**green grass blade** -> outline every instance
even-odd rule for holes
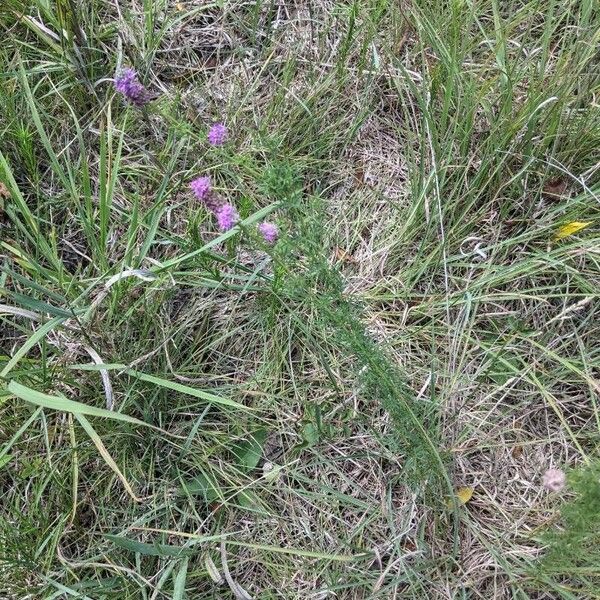
[[[233,408],[247,410],[251,410],[250,408],[234,401],[217,395],[199,390],[180,383],[174,382],[150,375],[147,375],[128,368],[125,372],[143,381],[155,384],[155,385],[195,397],[213,403]]]
[[[119,363],[112,363],[108,364],[93,364],[95,365],[81,364],[71,365],[70,368],[74,369],[90,371],[109,370],[119,370],[140,380],[165,388],[198,398],[213,403],[218,404],[232,408],[247,410],[251,410],[249,407],[229,399],[182,384],[164,379],[153,375],[145,374],[133,369],[128,368],[127,365]]]
[[[159,543],[153,544],[141,542],[124,537],[111,534],[105,534],[104,537],[119,547],[132,552],[147,556],[152,556],[173,557],[178,558],[186,556],[190,556],[198,553],[197,549],[187,546],[193,546],[197,544],[212,542],[222,540],[224,535],[204,536],[196,538],[186,546],[179,546]]]
[[[189,558],[185,557],[183,560],[179,570],[175,578],[174,583],[173,596],[173,600],[183,600],[185,592],[185,584],[186,586],[188,568]]]
[[[31,424],[39,415],[43,408],[38,407],[32,414],[14,434],[8,442],[4,445],[0,451],[0,459],[4,458],[5,456],[14,444],[28,428]]]
[[[81,413],[74,413],[74,415],[86,432],[98,450],[100,454],[106,463],[121,481],[125,489],[134,501],[141,502],[141,499],[134,493],[133,489],[104,445],[100,437],[86,418]]]
[[[8,386],[8,391],[15,396],[33,404],[41,407],[59,411],[72,413],[74,415],[84,415],[101,417],[124,422],[135,425],[147,427],[160,431],[160,429],[136,418],[124,414],[86,405],[76,401],[69,400],[63,397],[49,395],[27,387],[15,381],[11,381]]]
[[[28,338],[27,340],[11,358],[0,373],[0,377],[5,378],[8,374],[16,365],[29,351],[32,348],[50,332],[56,327],[63,323],[65,319],[64,317],[56,317],[43,325]]]
[[[78,196],[74,182],[67,176],[49,139],[44,127],[32,93],[23,64],[20,60],[19,65],[19,76],[22,88],[41,142],[47,154],[55,173],[58,177],[66,190],[73,198],[77,198]]]

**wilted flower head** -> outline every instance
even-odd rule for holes
[[[558,469],[548,469],[543,476],[543,486],[547,489],[554,492],[562,490],[565,486],[566,482],[566,478],[565,474],[562,470]]]
[[[208,140],[211,145],[215,146],[219,146],[224,144],[227,138],[228,131],[225,125],[221,123],[215,123],[210,129],[208,133]]]
[[[115,78],[114,83],[116,90],[125,96],[125,98],[131,102],[136,106],[140,107],[147,103],[150,99],[150,94],[139,81],[136,71],[131,68],[123,68]]]
[[[211,182],[210,177],[206,176],[202,176],[195,179],[190,183],[190,187],[195,195],[199,200],[204,201],[210,193],[211,189]]]
[[[278,237],[279,233],[278,228],[275,224],[267,222],[263,222],[259,224],[258,229],[265,241],[269,244],[275,243]]]
[[[231,229],[239,220],[239,216],[237,210],[232,204],[226,203],[219,207],[216,212],[216,216],[219,228],[222,231],[227,231]]]
[[[225,204],[225,201],[220,195],[213,191],[211,191],[204,197],[203,202],[207,209],[216,214],[221,207]]]

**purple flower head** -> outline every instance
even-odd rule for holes
[[[207,209],[216,214],[221,207],[225,204],[225,200],[220,196],[216,192],[210,191],[203,200],[203,202]]]
[[[550,491],[556,492],[562,490],[565,486],[566,482],[566,478],[565,474],[562,470],[558,469],[548,469],[543,476],[543,486]]]
[[[206,200],[211,191],[211,182],[210,177],[206,176],[195,178],[190,184],[190,187],[197,198],[202,201]]]
[[[136,106],[140,107],[147,103],[150,99],[150,94],[139,81],[136,71],[130,68],[123,68],[115,78],[114,82],[115,88],[119,93],[123,94],[124,97]]]
[[[221,123],[215,123],[210,129],[208,133],[208,140],[211,145],[216,146],[220,146],[224,144],[227,139],[228,131],[225,125]]]
[[[263,222],[259,224],[258,229],[267,244],[274,244],[278,237],[279,233],[278,228],[275,224],[267,222]]]
[[[216,212],[216,216],[219,228],[222,231],[227,231],[234,227],[235,224],[239,221],[239,217],[238,213],[236,209],[233,205],[227,203],[221,206]]]

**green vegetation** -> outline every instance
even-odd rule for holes
[[[600,8],[590,0],[309,1],[304,2],[3,0],[0,11],[0,336],[0,597],[53,599],[366,598],[600,598],[598,555],[599,331]],[[190,192],[189,181],[204,174],[241,215],[239,227],[219,233],[213,216]],[[123,66],[133,67],[154,99],[138,108],[114,91],[113,79]],[[568,489],[550,493],[542,487],[542,474],[552,466],[570,470]],[[215,121],[227,123],[230,141],[216,148],[207,143],[207,130]],[[278,243],[267,245],[255,227],[265,219],[279,224]],[[452,500],[459,488],[470,488],[466,503]]]

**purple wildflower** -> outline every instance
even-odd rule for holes
[[[219,208],[216,213],[216,216],[219,228],[222,231],[227,231],[234,227],[234,226],[239,220],[239,216],[236,209],[233,205],[226,203]]]
[[[258,229],[267,244],[274,244],[278,237],[279,233],[278,228],[274,223],[264,222],[259,224]]]
[[[216,146],[220,146],[224,144],[227,138],[228,131],[225,125],[221,123],[215,123],[210,129],[208,133],[208,140],[211,145]]]
[[[221,207],[225,204],[225,200],[221,196],[214,192],[210,191],[203,200],[203,202],[207,209],[208,209],[215,214],[218,212]]]
[[[211,182],[210,177],[206,176],[195,178],[190,184],[190,187],[197,198],[202,201],[206,200],[211,191]]]
[[[115,89],[134,105],[140,107],[147,103],[150,99],[150,94],[140,82],[135,70],[130,68],[124,68],[119,72],[114,81]]]
[[[549,469],[544,473],[542,482],[544,487],[550,491],[556,492],[562,490],[565,486],[566,482],[566,478],[565,474],[562,470],[558,469]]]

